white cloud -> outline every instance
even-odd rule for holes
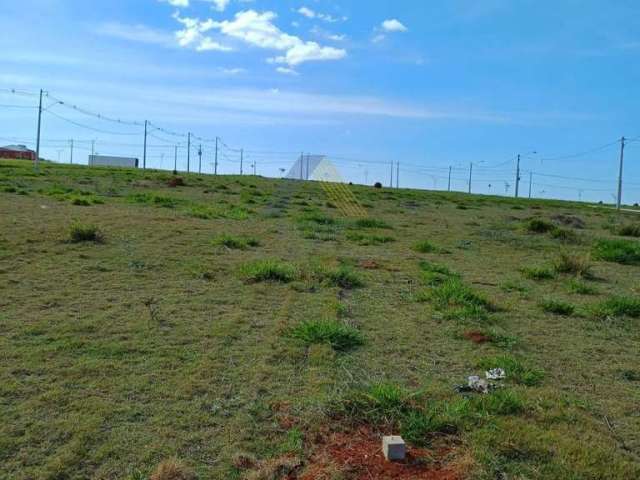
[[[279,73],[288,75],[292,75],[296,76],[299,75],[298,72],[293,69],[286,67],[279,67],[275,70]]]
[[[213,21],[209,20],[205,22],[201,22],[197,19],[185,17],[182,17],[176,12],[173,17],[185,27],[181,30],[175,32],[175,37],[181,47],[192,47],[199,51],[218,51],[227,52],[233,49],[214,40],[210,37],[203,34],[210,30]]]
[[[162,0],[160,1],[164,1],[172,6],[177,7],[183,7],[185,8],[189,6],[189,0]]]
[[[211,0],[214,4],[214,8],[218,11],[223,12],[229,4],[231,0]]]
[[[231,0],[203,0],[213,4],[213,8],[218,11],[223,12],[230,3]],[[159,0],[165,2],[172,6],[179,8],[186,8],[190,6],[190,0]]]
[[[383,31],[390,32],[407,32],[408,28],[397,19],[390,19],[383,21],[381,27]]]
[[[297,13],[310,19],[318,19],[322,20],[326,22],[333,23],[340,21],[346,21],[347,17],[336,18],[330,15],[317,12],[305,6],[303,6],[297,10]]]
[[[303,40],[296,36],[288,34],[279,29],[273,22],[278,16],[273,12],[259,13],[253,10],[248,10],[236,14],[233,20],[227,20],[220,22],[209,20],[202,22],[191,19],[183,19],[190,22],[189,29],[194,29],[201,34],[212,29],[218,30],[224,35],[241,40],[250,45],[264,49],[283,51],[284,55],[269,59],[270,63],[285,64],[290,68],[309,61],[338,60],[346,57],[347,51],[331,47],[322,46],[315,42]]]

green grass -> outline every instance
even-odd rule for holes
[[[563,252],[555,259],[553,265],[555,272],[562,274],[569,274],[585,278],[593,278],[592,264],[589,255],[579,255],[571,253]]]
[[[528,232],[533,233],[539,234],[552,232],[556,227],[554,224],[545,220],[536,218],[530,220],[525,224],[525,228]]]
[[[592,308],[592,312],[595,317],[599,319],[622,317],[640,318],[640,298],[621,296],[614,296],[596,305]]]
[[[581,295],[596,295],[599,293],[598,289],[581,280],[572,278],[568,281],[567,285],[569,292]]]
[[[520,270],[524,276],[529,279],[538,281],[547,280],[551,280],[556,278],[556,273],[553,269],[546,267],[524,267]]]
[[[184,187],[170,188],[168,172],[99,168],[43,163],[37,176],[30,164],[0,161],[0,352],[0,477],[8,479],[150,479],[159,464],[181,464],[201,479],[277,478],[278,462],[300,465],[297,477],[357,478],[367,474],[338,464],[335,472],[319,471],[315,454],[336,431],[347,438],[355,432],[400,433],[411,445],[428,447],[426,466],[457,472],[463,463],[476,478],[599,479],[625,480],[640,477],[640,418],[629,413],[637,410],[640,266],[596,260],[590,239],[622,239],[613,228],[638,220],[611,210],[578,203],[479,196],[443,192],[349,186],[372,219],[381,219],[394,229],[358,228],[337,199],[328,197],[320,183],[233,176],[184,174]],[[520,227],[532,214],[566,228],[583,221],[579,242],[568,244],[549,233],[532,236]],[[455,387],[495,366],[507,369],[507,377],[490,395],[459,393]],[[563,251],[580,259],[592,254],[594,282],[574,273],[555,273],[552,262]],[[105,243],[71,243],[69,225],[74,220],[105,233]],[[572,303],[578,312],[569,320],[542,311],[540,301],[549,298]],[[412,246],[425,239],[450,248],[445,258],[416,253]],[[521,267],[547,265],[552,277],[542,283],[522,277]],[[239,454],[256,461],[239,469]],[[90,206],[73,205],[73,197],[92,201]],[[584,287],[597,288],[597,296],[586,296]]]
[[[218,246],[222,246],[234,250],[246,250],[252,247],[256,247],[260,246],[260,242],[256,239],[252,237],[236,236],[234,235],[224,234],[217,237],[212,241],[213,245]]]
[[[595,259],[604,261],[630,265],[640,265],[640,241],[621,239],[602,239],[597,241],[593,248],[593,255]]]
[[[249,282],[262,282],[269,281],[287,283],[296,279],[299,274],[297,267],[289,263],[267,258],[266,260],[260,260],[243,265],[240,270],[242,277]]]
[[[387,223],[381,220],[372,218],[363,218],[356,220],[353,224],[353,228],[360,229],[392,229],[392,227]]]
[[[365,342],[362,335],[356,328],[349,326],[338,320],[310,320],[304,321],[291,330],[290,336],[301,341],[306,345],[321,344],[327,344],[337,351],[345,351],[361,345]]]
[[[574,314],[576,310],[575,305],[567,302],[551,299],[546,299],[541,302],[540,306],[545,312],[550,313],[557,315],[564,316],[570,316]]]

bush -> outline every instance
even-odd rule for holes
[[[632,240],[618,239],[601,239],[593,246],[593,254],[596,259],[605,261],[631,265],[640,264],[640,242]]]
[[[298,276],[298,270],[294,265],[276,260],[267,259],[257,261],[244,265],[241,269],[241,273],[247,282],[258,282],[271,281],[285,283],[295,280]]]
[[[525,226],[526,230],[532,233],[547,233],[552,231],[556,228],[554,224],[545,220],[537,218],[535,218],[528,221]]]
[[[593,307],[592,312],[594,316],[599,319],[605,319],[613,317],[618,317],[627,316],[633,318],[640,318],[640,298],[634,298],[622,296],[615,296]]]
[[[97,226],[93,225],[83,224],[79,223],[75,223],[70,226],[69,235],[70,241],[73,243],[92,242],[97,243],[101,243],[104,241],[104,237],[102,233]]]
[[[424,240],[415,244],[413,247],[414,250],[420,253],[436,253],[440,251],[440,249],[431,242],[428,240]]]
[[[577,255],[564,252],[554,261],[554,269],[557,273],[566,274],[571,274],[587,278],[593,278],[591,261],[589,255]]]
[[[217,246],[223,246],[230,249],[242,250],[246,250],[250,247],[256,247],[260,245],[259,241],[253,238],[249,237],[241,237],[224,234],[213,240],[213,244]]]
[[[543,280],[547,280],[554,279],[556,276],[555,272],[551,269],[546,267],[525,267],[521,269],[522,274],[527,278],[538,281]]]
[[[503,355],[482,359],[477,366],[486,370],[497,368],[504,368],[508,380],[528,386],[532,386],[539,385],[542,381],[544,377],[544,371],[526,365],[521,361],[510,355]]]
[[[640,224],[629,224],[621,226],[616,233],[621,236],[635,237],[638,238],[640,237]]]
[[[364,339],[360,331],[337,320],[312,320],[303,322],[290,331],[291,337],[298,339],[307,345],[316,344],[329,344],[334,350],[343,351],[350,349],[363,344]]]
[[[545,312],[563,316],[572,316],[575,312],[575,306],[569,303],[550,299],[541,302],[541,307]]]

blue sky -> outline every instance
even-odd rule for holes
[[[220,157],[222,173],[238,172],[239,148],[246,149],[246,164],[257,163],[258,174],[275,175],[293,163],[297,151],[331,155],[347,181],[389,181],[390,161],[401,161],[400,186],[446,189],[448,168],[453,165],[453,188],[466,191],[469,163],[474,162],[473,191],[514,194],[516,154],[523,154],[523,193],[528,194],[528,171],[533,171],[535,196],[612,201],[616,186],[619,146],[613,143],[622,136],[640,137],[640,7],[634,0],[600,1],[451,0],[447,1],[263,0],[117,0],[88,2],[76,0],[0,1],[3,29],[0,50],[0,143],[34,142],[35,117],[34,104],[34,97],[6,92],[12,88],[33,92],[43,88],[67,104],[52,106],[43,118],[43,154],[54,160],[68,161],[67,139],[76,139],[76,162],[84,163],[93,138],[99,153],[142,156],[140,127],[99,120],[69,108],[70,103],[115,118],[142,121],[146,119],[168,130],[225,140]],[[640,142],[630,142],[626,151],[625,202],[640,202]],[[150,141],[149,166],[172,168],[173,144],[186,141],[156,129]],[[208,171],[213,158],[212,145],[204,141],[204,169]],[[179,167],[185,168],[186,147],[180,147]]]

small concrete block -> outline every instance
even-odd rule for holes
[[[389,461],[401,461],[405,459],[406,453],[406,446],[404,440],[399,436],[383,436],[382,447],[385,458]]]

